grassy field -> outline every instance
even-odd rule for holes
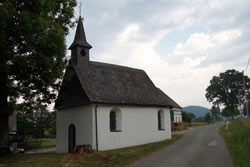
[[[235,167],[250,167],[250,157],[249,159],[250,153],[250,120],[248,119],[241,119],[242,123],[240,123],[240,119],[237,120],[233,121],[231,121],[227,130],[225,126],[224,126],[219,129],[219,133],[224,137],[226,144],[230,152]]]
[[[54,153],[46,154],[17,154],[11,155],[4,157],[0,157],[0,167],[81,167],[117,167],[124,166],[146,156],[148,156],[155,152],[167,147],[167,146],[172,144],[183,137],[183,135],[173,135],[172,139],[154,143],[120,149],[114,150],[109,151],[97,152],[90,154],[85,154],[84,156],[68,154],[58,154]]]
[[[206,122],[192,122],[192,127],[200,126],[207,125],[209,124]]]
[[[56,145],[56,139],[54,138],[42,138],[41,147],[42,148],[55,147]]]
[[[244,126],[245,126],[249,128],[250,128],[250,120],[245,118],[241,118],[243,119],[239,119],[243,122]]]
[[[181,131],[189,129],[193,127],[208,125],[208,123],[206,122],[191,122],[193,123],[181,122],[183,123],[178,123],[178,127],[175,123],[175,125],[171,125],[171,128],[172,132]],[[214,123],[216,122],[212,122],[210,124]]]
[[[191,127],[201,126],[208,125],[208,123],[206,122],[192,122],[191,125]],[[190,123],[187,123],[183,122],[184,126],[185,126],[189,127],[190,125]],[[209,123],[211,124],[215,123],[217,122],[213,121],[211,122]]]
[[[25,139],[26,146],[31,149],[34,150],[40,149],[51,148],[56,146],[56,139],[54,138],[43,138],[39,139]]]

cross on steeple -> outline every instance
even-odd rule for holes
[[[81,0],[80,0],[79,9],[79,17],[81,17],[82,9],[82,4]]]

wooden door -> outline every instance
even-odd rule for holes
[[[73,153],[74,152],[75,142],[75,127],[72,123],[69,127],[69,135],[68,133],[69,137],[69,153]]]

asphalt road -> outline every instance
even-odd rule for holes
[[[232,167],[232,161],[228,151],[225,145],[225,143],[221,136],[217,134],[216,129],[224,123],[218,123],[210,125],[197,127],[191,130],[186,132],[183,138],[172,145],[161,151],[156,153],[151,156],[141,160],[137,161],[130,166],[134,167]]]

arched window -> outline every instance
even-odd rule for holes
[[[113,132],[121,132],[121,111],[117,108],[115,108],[111,110],[110,115],[110,131]]]
[[[111,111],[110,114],[110,131],[116,131],[116,113],[113,111]]]
[[[158,113],[158,130],[165,130],[165,123],[164,118],[164,114],[163,110],[159,110]]]

